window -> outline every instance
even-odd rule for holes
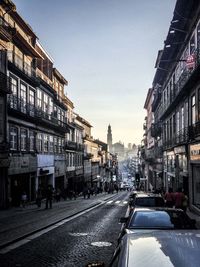
[[[44,134],[43,138],[44,136],[44,152],[48,152],[48,135],[46,134]]]
[[[66,167],[69,167],[69,153],[66,153]]]
[[[27,88],[22,82],[20,85],[20,102],[21,112],[26,113],[26,107],[27,99],[26,101],[27,97],[26,99]]]
[[[41,90],[37,90],[37,107],[40,109],[42,109],[42,91]]]
[[[58,124],[61,124],[61,111],[62,110],[58,109],[57,120],[58,118]]]
[[[23,54],[15,45],[15,52],[14,61],[15,65],[20,69],[23,70]]]
[[[52,98],[49,98],[49,118],[50,120],[53,114],[53,102]]]
[[[196,102],[195,95],[193,95],[191,99],[191,116],[192,124],[195,124],[196,120],[195,112],[195,108]]]
[[[179,133],[180,129],[180,114],[179,110],[176,114],[176,133]]]
[[[17,92],[18,94],[17,89],[17,79],[16,79],[12,77],[10,77],[11,79],[11,85],[12,95],[10,95],[10,107],[14,109],[17,109]]]
[[[18,146],[18,128],[14,126],[11,126],[10,129],[10,150],[17,150]]]
[[[62,143],[61,138],[58,138],[58,153],[62,153]]]
[[[43,110],[47,115],[48,111],[48,95],[44,94],[44,99],[43,106]]]
[[[31,77],[32,71],[31,65],[31,61],[28,57],[24,55],[24,71],[27,75]]]
[[[20,145],[21,151],[26,151],[27,149],[27,130],[22,128],[20,131]]]
[[[57,137],[54,137],[54,152],[57,153],[58,151],[58,144]]]
[[[37,135],[37,146],[38,152],[42,152],[43,148],[42,135],[43,134],[39,133]]]
[[[170,141],[173,137],[172,134],[173,130],[173,127],[172,116],[169,121],[170,126],[169,124],[170,128],[169,126],[170,129],[169,134]]]
[[[185,117],[184,115],[185,122],[185,126],[188,127],[188,102],[185,102]]]
[[[54,152],[54,143],[53,136],[49,136],[49,152],[52,152],[50,153]]]
[[[35,91],[31,89],[29,91],[29,108],[30,116],[34,116],[35,101]]]
[[[30,151],[34,151],[35,149],[35,136],[33,131],[29,131],[29,144],[30,148],[29,146]]]
[[[184,127],[184,106],[182,106],[181,109],[181,115],[180,122],[181,126],[180,126],[183,131]]]

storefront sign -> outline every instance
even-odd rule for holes
[[[195,144],[197,145],[191,145],[190,148],[190,160],[200,160],[200,144]]]
[[[173,156],[174,155],[174,151],[167,151],[167,156]]]
[[[174,150],[175,154],[187,153],[186,152],[185,146],[178,146],[180,147],[175,147]]]

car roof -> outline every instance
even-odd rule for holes
[[[130,234],[126,234],[122,240],[122,247],[118,266],[123,267],[153,267],[157,266],[170,267],[174,266],[179,267],[186,267],[190,266],[195,267],[199,267],[200,257],[199,248],[200,250],[200,230],[190,230],[189,232],[185,230],[172,230],[174,231],[167,230],[163,231],[157,230],[155,231],[151,231],[139,233]]]
[[[137,193],[136,198],[159,198],[157,197],[162,198],[163,198],[161,195],[149,193],[150,194],[140,193],[142,194],[138,194]]]
[[[139,211],[153,211],[151,212],[158,211],[167,211],[182,212],[183,214],[183,211],[184,210],[175,208],[163,207],[135,207],[134,212]]]

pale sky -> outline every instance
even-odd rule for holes
[[[56,0],[13,0],[17,7],[17,11],[30,26],[38,37],[41,44],[54,60],[54,65],[68,81],[69,85],[65,88],[67,95],[74,104],[76,112],[93,126],[92,131],[93,138],[106,142],[108,124],[112,126],[113,143],[122,141],[126,147],[128,143],[140,144],[143,137],[143,125],[146,114],[144,107],[147,91],[151,87],[155,72],[154,68],[158,50],[162,49],[171,22],[176,1],[172,0]]]

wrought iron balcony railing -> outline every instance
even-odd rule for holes
[[[163,148],[166,149],[174,147],[174,146],[184,144],[188,142],[190,137],[189,132],[189,127],[184,127],[186,128],[181,129],[178,133],[174,134],[173,137],[167,140],[164,140],[163,144]]]
[[[195,59],[194,66],[193,68],[188,69],[187,65],[185,63],[185,67],[184,67],[180,76],[177,82],[173,84],[172,85],[171,91],[169,97],[162,105],[162,109],[161,113],[164,114],[168,109],[180,93],[183,89],[185,85],[199,65],[200,65],[200,45],[199,43],[199,48],[195,50],[195,51],[193,54]]]
[[[200,122],[198,122],[190,126],[189,127],[189,139],[192,140],[193,140],[199,136],[200,136]]]
[[[67,123],[58,119],[53,113],[49,113],[45,112],[41,109],[37,107],[36,108],[34,104],[27,103],[25,100],[14,95],[9,95],[8,98],[8,108],[11,110],[15,111],[19,114],[22,114],[33,118],[36,119],[42,123],[43,122],[45,122],[55,126],[60,127],[66,130],[68,129],[68,127]]]

